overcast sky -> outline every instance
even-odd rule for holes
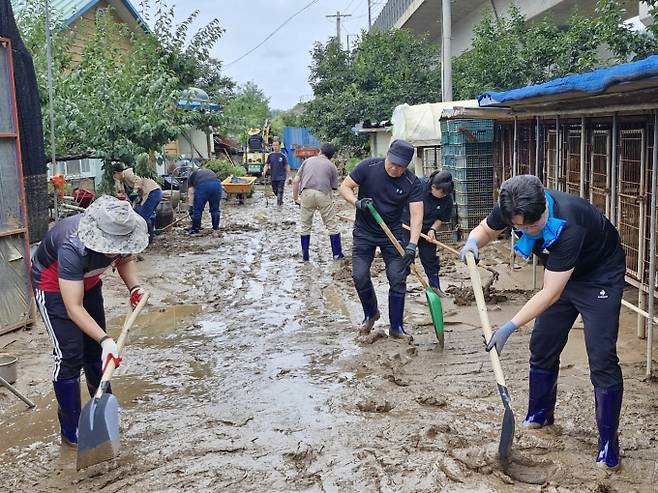
[[[324,42],[336,34],[336,21],[325,17],[338,11],[353,15],[341,21],[341,37],[345,47],[347,34],[355,35],[368,26],[367,0],[319,0],[290,21],[262,46],[240,61],[225,68],[225,73],[240,83],[254,81],[270,99],[270,106],[274,109],[290,109],[301,99],[312,96],[312,91],[308,83],[310,52],[315,41]],[[214,49],[214,55],[226,65],[237,59],[258,44],[290,16],[311,2],[307,0],[188,0],[175,3],[177,23],[195,10],[201,11],[195,27],[200,27],[216,16],[227,31]],[[385,0],[373,0],[373,22],[384,4]]]

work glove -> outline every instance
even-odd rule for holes
[[[144,293],[143,289],[139,286],[136,286],[130,289],[130,302],[133,309],[135,309],[138,304],[140,301]]]
[[[518,327],[513,321],[508,321],[497,330],[493,332],[492,337],[486,345],[486,351],[488,352],[495,347],[499,355],[501,354],[504,346],[506,342],[510,335],[518,329]]]
[[[190,218],[192,218],[193,214],[193,206],[189,205],[187,211]]]
[[[110,336],[106,335],[101,338],[100,342],[102,349],[102,372],[104,373],[105,370],[109,361],[114,361],[115,367],[118,368],[122,362],[122,358],[120,357],[117,345],[115,341]]]
[[[465,264],[467,264],[466,256],[467,252],[471,252],[477,264],[479,261],[479,251],[477,245],[476,239],[469,237],[466,243],[460,252],[460,260]]]
[[[414,262],[416,254],[416,250],[417,246],[415,243],[409,242],[405,248],[405,251],[403,259],[406,268],[409,268]]]
[[[430,228],[427,233],[427,235],[430,239],[435,240],[436,240],[436,230],[432,228]]]
[[[131,192],[128,196],[129,201],[132,203],[133,203],[137,202],[139,198],[139,194],[136,192]]]
[[[368,205],[373,204],[374,204],[374,202],[372,198],[364,198],[357,200],[354,205],[355,205],[356,209],[363,211],[368,211]]]

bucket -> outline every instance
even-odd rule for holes
[[[17,358],[11,355],[4,353],[0,353],[0,376],[4,379],[10,384],[15,383],[17,378]]]

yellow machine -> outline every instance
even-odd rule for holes
[[[255,176],[262,176],[263,168],[270,150],[270,125],[269,120],[266,120],[262,130],[259,128],[250,128],[248,131],[248,137],[243,159],[243,163],[248,175]]]

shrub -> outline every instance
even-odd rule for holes
[[[220,181],[221,181],[232,175],[235,176],[244,176],[246,172],[245,168],[241,166],[232,164],[232,163],[226,160],[210,160],[206,162],[202,166],[213,171],[218,177]]]

